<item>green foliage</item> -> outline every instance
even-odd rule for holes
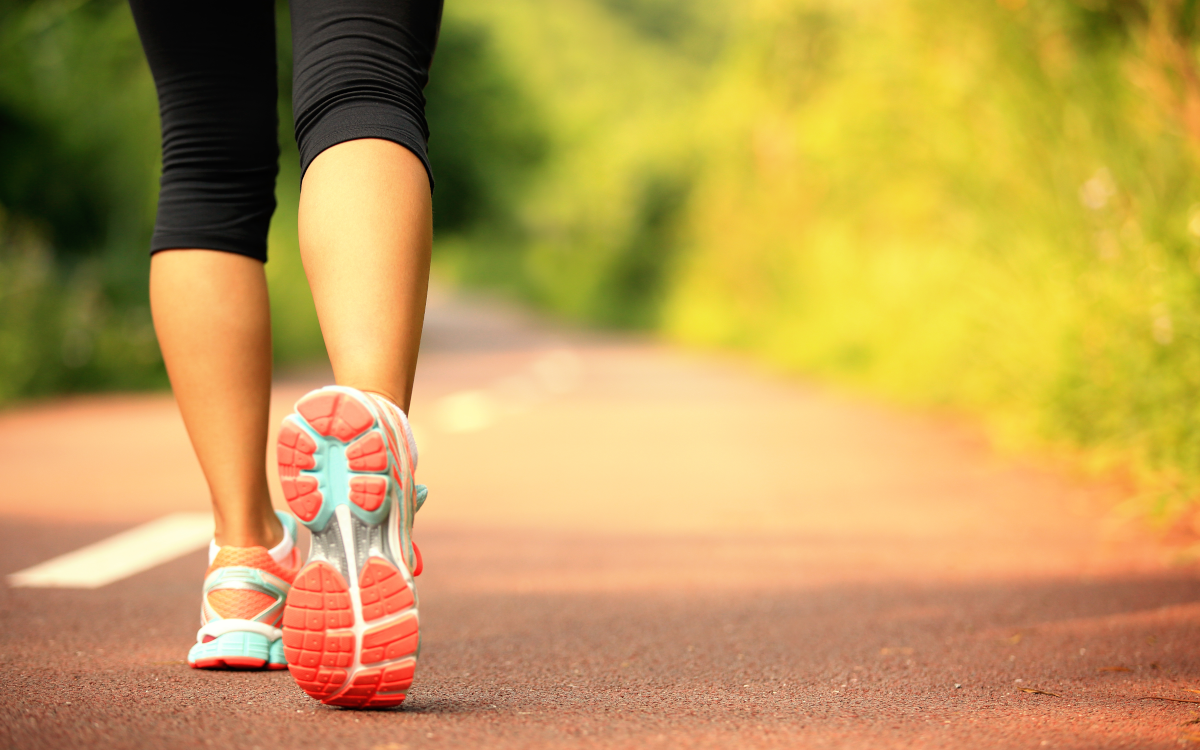
[[[1200,78],[1197,74],[1195,0],[1004,0],[972,4],[939,0],[770,0],[695,4],[663,0],[576,0],[547,6],[515,1],[503,4],[459,2],[451,14],[484,27],[548,134],[547,153],[515,200],[516,240],[443,231],[438,268],[452,279],[503,286],[560,314],[603,324],[654,327],[685,343],[746,349],[781,365],[915,404],[982,414],[1003,442],[1067,447],[1096,467],[1130,469],[1164,512],[1193,496],[1200,473],[1200,186],[1195,175],[1200,144]]]
[[[510,230],[519,197],[545,156],[547,137],[535,104],[517,84],[504,59],[498,56],[486,27],[472,22],[447,23],[440,36],[431,84],[426,91],[429,126],[431,133],[431,159],[436,181],[435,232],[458,233],[486,230],[490,232]]]
[[[0,1],[0,403],[16,397],[83,389],[143,387],[162,384],[165,379],[151,327],[145,291],[146,253],[153,208],[155,153],[144,146],[157,140],[153,91],[124,2],[32,3]]]
[[[500,4],[469,0],[447,5],[446,28],[479,29],[505,83],[486,88],[505,91],[489,112],[514,127],[507,143],[538,142],[537,156],[502,174],[496,184],[510,207],[502,225],[480,222],[472,226],[441,226],[434,258],[440,274],[461,283],[499,285],[560,315],[607,325],[651,327],[656,323],[677,243],[674,234],[687,199],[695,162],[692,119],[714,40],[720,36],[720,13],[696,10],[673,0],[650,0],[646,2],[570,0],[550,6],[526,0]],[[431,145],[436,169],[445,154],[468,153],[477,164],[506,151],[522,152],[509,146],[475,148],[478,136],[470,132],[435,131]],[[445,76],[456,64],[442,68],[452,47],[441,48],[429,94],[431,123],[438,124]],[[434,214],[446,211],[439,183]],[[455,117],[472,128],[480,119]]]
[[[1177,505],[1194,494],[1200,467],[1198,242],[1195,107],[1193,4],[1136,2],[961,4],[932,0],[848,4],[798,1],[773,4],[757,18],[747,18],[725,60],[724,77],[711,94],[720,111],[736,111],[708,159],[690,212],[686,267],[674,276],[664,326],[687,342],[748,348],[792,369],[815,373],[902,400],[985,414],[1002,440],[1070,445],[1098,467],[1123,467]],[[825,49],[818,68],[796,50]],[[792,50],[790,64],[775,50]]]

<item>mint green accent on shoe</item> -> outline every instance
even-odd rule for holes
[[[267,637],[258,633],[244,632],[231,632],[218,637],[206,643],[196,643],[189,652],[188,659],[189,664],[201,668],[225,667],[260,668],[270,659],[273,644]],[[250,664],[245,660],[260,660],[262,664]],[[280,639],[280,656],[282,660],[282,643]]]
[[[297,520],[292,514],[282,511],[276,510],[275,513],[277,517],[289,533],[294,543],[298,543],[298,527]]]
[[[274,641],[270,647],[270,653],[268,661],[271,666],[277,668],[286,668],[287,664],[283,648],[283,640],[281,638]]]
[[[219,589],[239,589],[256,591],[275,599],[276,604],[264,610],[254,617],[255,622],[274,622],[290,590],[290,585],[283,580],[255,568],[236,566],[217,569],[205,579],[205,593]],[[209,622],[214,622],[222,618],[213,616]]]

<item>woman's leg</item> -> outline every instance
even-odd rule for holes
[[[314,554],[296,577],[283,622],[284,655],[300,688],[323,703],[354,707],[385,707],[402,703],[414,676],[420,634],[414,578],[423,568],[412,535],[413,519],[422,495],[413,478],[417,453],[406,419],[423,320],[432,233],[431,186],[425,156],[427,134],[422,89],[427,78],[441,15],[441,0],[291,0],[295,62],[294,111],[303,172],[299,221],[301,253],[338,387],[321,388],[303,397],[281,427],[278,454],[283,491],[297,517],[311,530]],[[362,605],[350,607],[352,594]]]
[[[291,0],[294,71],[293,106],[303,171],[299,224],[301,252],[337,383],[378,393],[408,411],[425,304],[432,230],[431,190],[425,153],[428,135],[422,90],[428,78],[442,14],[442,0]]]
[[[265,471],[272,363],[269,309],[263,264],[255,259],[228,252],[193,249],[156,252],[151,262],[150,295],[155,327],[178,405],[209,487],[214,508],[215,538],[218,545],[272,547],[282,540],[282,527],[272,508]]]
[[[132,11],[156,83],[162,121],[163,173],[152,249],[151,302],[157,334],[181,413],[211,490],[218,545],[271,547],[283,537],[280,522],[271,511],[265,469],[271,363],[270,326],[263,266],[269,222],[275,206],[274,185],[278,160],[274,7],[272,0],[212,0],[206,3],[130,0]]]
[[[408,413],[426,302],[432,235],[431,190],[424,165],[411,151],[392,142],[378,139],[359,139],[332,146],[316,157],[304,176],[300,201],[299,232],[301,252],[337,384],[383,395]]]

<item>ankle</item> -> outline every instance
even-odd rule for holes
[[[218,546],[247,547],[261,546],[270,549],[279,544],[284,538],[283,526],[272,510],[267,517],[257,517],[249,519],[235,519],[223,518],[216,513],[216,525],[214,533],[214,540]]]
[[[394,395],[386,390],[374,388],[360,388],[362,392],[384,399],[396,408],[407,417],[407,409],[399,399]]]

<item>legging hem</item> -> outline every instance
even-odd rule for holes
[[[195,249],[221,251],[245,256],[265,263],[267,259],[267,248],[265,243],[251,240],[240,242],[227,236],[194,234],[156,234],[151,243],[151,255],[162,251]]]
[[[316,134],[310,134],[305,140],[305,146],[301,155],[301,178],[305,174],[312,161],[324,151],[335,145],[354,140],[373,138],[391,141],[409,150],[420,160],[426,172],[432,194],[435,183],[424,140],[403,129],[379,125],[363,125],[346,128],[333,129]]]

